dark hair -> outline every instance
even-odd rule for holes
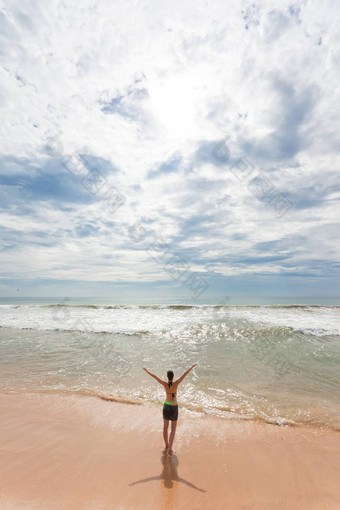
[[[174,375],[173,371],[169,370],[167,373],[168,381],[168,383],[169,389],[172,384],[173,379]]]

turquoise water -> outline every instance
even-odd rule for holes
[[[296,304],[305,305],[309,304],[313,305],[332,306],[336,305],[340,307],[340,297],[286,297],[274,296],[266,297],[252,296],[248,297],[238,296],[222,296],[204,297],[194,300],[178,299],[178,295],[161,299],[159,298],[146,298],[143,305],[162,305],[178,304],[195,305],[227,305],[238,306],[257,305],[261,306],[280,305],[289,305]],[[140,298],[104,297],[72,297],[64,296],[59,298],[53,297],[22,297],[16,296],[14,297],[0,297],[0,305],[11,304],[70,304],[89,305],[94,304],[111,305],[109,304],[141,305]]]
[[[145,366],[164,380],[168,369],[173,369],[177,378],[193,363],[199,364],[181,384],[178,397],[181,406],[196,411],[220,415],[226,418],[236,417],[282,424],[309,424],[321,427],[340,428],[340,378],[339,373],[340,351],[340,308],[336,306],[314,306],[297,304],[244,306],[240,305],[194,306],[161,304],[148,306],[107,304],[107,300],[90,302],[59,304],[32,301],[8,303],[0,305],[0,361],[1,375],[0,390],[76,392],[114,400],[160,403],[163,399],[163,389],[141,369]]]

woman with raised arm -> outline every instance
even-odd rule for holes
[[[166,394],[166,400],[164,401],[163,412],[164,425],[163,426],[163,436],[165,443],[165,450],[170,457],[174,451],[172,448],[175,436],[178,416],[177,390],[178,386],[189,373],[198,364],[193,364],[180,378],[173,382],[174,374],[170,369],[167,373],[168,382],[167,382],[160,379],[145,368],[143,368],[146,372],[160,383],[164,387]],[[171,421],[171,428],[170,437],[168,441],[168,433],[169,421]]]

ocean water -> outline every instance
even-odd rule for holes
[[[0,390],[41,392],[46,391],[87,394],[106,399],[135,403],[152,402],[161,406],[164,396],[162,387],[141,369],[145,367],[165,380],[167,370],[172,368],[177,378],[193,363],[199,364],[180,385],[178,396],[180,406],[198,412],[218,415],[227,418],[240,418],[282,424],[303,424],[340,429],[340,306],[326,300],[321,304],[221,304],[217,305],[169,304],[129,305],[108,303],[106,299],[67,301],[54,303],[50,300],[7,300],[0,303]]]

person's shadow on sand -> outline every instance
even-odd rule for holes
[[[133,486],[140,483],[144,483],[155,480],[164,480],[164,487],[169,489],[173,487],[173,481],[181,482],[192,488],[204,493],[208,491],[199,488],[192,483],[180,477],[177,472],[177,467],[179,463],[177,456],[173,454],[170,458],[165,453],[161,458],[161,462],[163,465],[163,470],[161,474],[157,476],[150,477],[133,482],[128,485]]]

